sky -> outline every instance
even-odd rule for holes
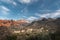
[[[24,19],[29,20],[33,20],[45,17],[46,18],[55,18],[60,17],[60,0],[0,0],[0,19],[4,19],[11,20],[11,19],[15,20]]]

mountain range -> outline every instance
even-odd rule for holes
[[[30,23],[26,20],[15,20],[17,21],[13,20],[0,20],[0,26],[2,26],[10,28],[15,30],[26,29],[30,28],[33,29],[39,29],[43,27],[44,28],[52,32],[56,32],[56,31],[60,32],[59,29],[60,31],[60,18],[52,19],[54,18],[47,18],[49,19],[45,18],[40,19],[36,20],[35,20]]]
[[[43,19],[39,19],[35,21],[34,21],[25,27],[24,29],[32,28],[33,29],[39,29],[43,27],[43,28],[48,30],[53,33],[55,32],[59,32],[60,34],[60,18],[56,18],[56,19],[51,18],[45,19],[47,18],[41,18]]]

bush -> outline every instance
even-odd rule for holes
[[[8,37],[7,35],[7,40],[16,40],[17,38],[17,36],[15,35],[9,35]]]
[[[35,35],[31,35],[26,39],[29,40],[50,40],[49,36],[47,35],[43,36],[39,34]]]

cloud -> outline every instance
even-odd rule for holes
[[[18,4],[16,2],[12,2],[12,4],[16,6]]]
[[[7,17],[3,16],[2,18],[0,15],[0,19],[3,20],[11,20],[12,19],[16,20],[17,19]]]
[[[25,16],[23,16],[23,18],[28,18]]]
[[[45,14],[37,14],[39,13],[35,14],[35,15],[43,18],[44,17],[49,17],[51,15],[49,13]]]
[[[30,21],[31,21],[31,22],[38,19],[36,18],[38,17],[30,16],[30,17],[26,19]]]
[[[34,2],[37,2],[39,0],[19,0],[20,3],[27,4]]]
[[[0,17],[1,20],[9,19],[7,17]]]
[[[1,6],[1,8],[5,11],[11,11],[9,9],[4,6]]]
[[[44,18],[42,17],[49,18],[53,18],[60,17],[60,10],[55,10],[57,11],[51,13],[47,13],[41,14],[37,13],[34,15]]]
[[[13,0],[0,0],[1,1],[3,2],[12,4],[16,6],[18,4]]]
[[[30,3],[32,1],[30,0],[20,0],[21,3]]]
[[[51,14],[51,18],[60,17],[60,10],[55,10],[57,11]]]
[[[10,11],[7,7],[3,6],[0,6],[0,10],[1,14],[5,15],[9,14],[9,10]]]
[[[21,14],[22,13],[25,15],[30,11],[26,8],[28,7],[25,7],[25,8],[21,10]]]

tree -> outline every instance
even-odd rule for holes
[[[6,40],[8,35],[10,35],[10,32],[7,27],[1,26],[0,29],[0,40]]]

